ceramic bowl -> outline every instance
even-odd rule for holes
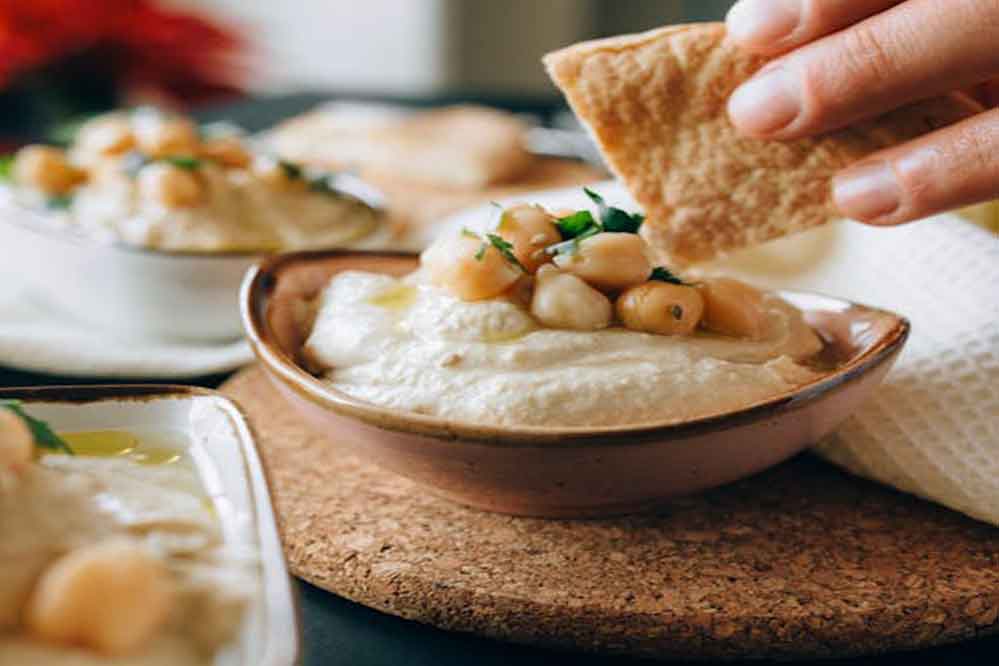
[[[221,523],[223,539],[238,550],[253,546],[261,555],[261,588],[248,611],[238,640],[215,657],[214,666],[253,664],[260,666],[291,666],[298,663],[300,649],[297,610],[270,500],[267,483],[249,427],[234,403],[214,392],[189,386],[124,386],[52,387],[0,389],[0,399],[20,399],[31,415],[49,422],[57,431],[124,430],[163,436],[178,447],[187,447]]]
[[[784,460],[824,437],[872,395],[903,347],[910,324],[898,315],[833,298],[806,293],[782,292],[782,296],[804,311],[809,323],[826,340],[821,360],[829,369],[818,380],[740,410],[679,422],[664,415],[662,422],[618,427],[507,427],[453,421],[376,406],[329,387],[304,369],[297,354],[308,332],[303,301],[316,295],[336,272],[351,269],[402,275],[414,269],[419,261],[412,254],[327,252],[290,254],[266,260],[246,274],[241,295],[244,323],[255,354],[275,385],[306,422],[323,433],[338,447],[408,478],[441,495],[484,510],[548,517],[581,517],[619,514],[656,508],[673,496],[702,490],[752,475]]]
[[[36,295],[86,325],[128,337],[149,339],[213,341],[235,340],[242,335],[238,299],[239,288],[243,275],[265,255],[259,252],[224,252],[202,253],[146,249],[121,243],[101,242],[53,223],[42,215],[17,204],[0,187],[0,272],[24,279]],[[377,247],[390,242],[385,234],[376,232],[357,243],[363,247]]]

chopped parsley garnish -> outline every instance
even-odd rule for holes
[[[204,164],[202,160],[194,156],[182,155],[169,156],[161,158],[153,158],[139,151],[131,151],[121,158],[121,167],[125,173],[134,178],[144,166],[157,162],[162,162],[187,171],[194,171],[200,168]]]
[[[179,155],[177,156],[171,156],[162,158],[160,161],[170,164],[178,168],[190,171],[196,170],[201,167],[202,161],[196,157]]]
[[[74,453],[70,446],[51,429],[47,423],[31,416],[24,411],[19,401],[13,400],[2,400],[0,404],[0,409],[5,409],[12,412],[26,424],[32,433],[36,446],[58,452],[66,453],[71,455]]]
[[[557,219],[556,224],[563,239],[568,240],[575,238],[587,231],[593,228],[598,228],[598,225],[589,210],[581,210],[568,216]]]
[[[637,233],[644,220],[644,216],[637,214],[632,214],[615,207],[608,206],[602,196],[588,188],[583,188],[587,196],[597,205],[601,225],[604,231],[609,232]]]
[[[584,231],[575,237],[548,247],[544,250],[551,255],[569,255],[574,254],[579,250],[580,244],[583,240],[596,235],[602,231],[599,225],[595,224]]]
[[[285,160],[278,160],[277,164],[287,178],[291,180],[299,180],[304,178],[304,171],[301,165]]]
[[[332,172],[326,172],[307,178],[308,187],[310,191],[322,194],[329,196],[338,197],[344,196],[344,194],[336,185],[336,174]]]
[[[15,154],[8,154],[0,156],[0,180],[10,180],[13,176],[13,169],[15,158]]]
[[[583,188],[585,193],[598,208],[598,218],[594,218],[593,214],[588,210],[581,210],[566,216],[559,218],[555,222],[563,239],[562,242],[545,248],[548,254],[572,254],[578,251],[580,241],[584,239],[602,232],[637,233],[645,218],[639,214],[631,214],[618,208],[608,206],[602,196],[588,188]]]
[[[485,235],[489,243],[498,250],[503,257],[510,263],[517,267],[522,271],[527,273],[526,268],[522,265],[513,252],[513,245],[501,237],[495,234],[490,233]]]
[[[675,304],[670,307],[670,313],[673,318],[678,321],[682,320],[684,312],[682,306]]]
[[[652,272],[649,278],[652,281],[659,281],[672,284],[686,286],[691,286],[691,284],[686,282],[666,268],[661,266],[653,268]]]
[[[515,266],[525,273],[528,272],[517,258],[513,252],[513,245],[497,234],[490,233],[486,233],[484,239],[479,235],[464,227],[461,232],[463,236],[482,240],[481,245],[473,256],[476,260],[481,261],[484,257],[486,252],[490,246],[494,247],[507,262]]]
[[[47,197],[45,201],[46,207],[52,210],[66,210],[71,206],[73,198],[71,194],[65,194],[61,195],[52,195]]]

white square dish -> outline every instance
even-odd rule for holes
[[[245,616],[238,638],[216,656],[214,666],[290,666],[299,662],[300,645],[296,606],[263,470],[249,426],[237,407],[223,396],[206,389],[176,386],[107,386],[77,387],[0,388],[0,398],[21,400],[27,413],[48,422],[55,431],[123,430],[155,436],[157,440],[187,451],[219,519],[224,544],[239,549],[252,549],[259,553],[259,587]]]

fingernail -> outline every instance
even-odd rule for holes
[[[777,66],[762,71],[738,88],[731,96],[728,103],[728,111],[730,118],[739,130],[752,135],[767,135],[778,131],[789,125],[800,113],[800,104],[796,89],[790,77],[782,67]]]
[[[800,3],[796,0],[739,0],[729,11],[726,17],[726,24],[729,34],[738,42],[753,45],[767,45],[788,38],[799,25],[801,10]]]
[[[861,221],[871,221],[890,214],[899,208],[901,201],[901,189],[893,169],[889,163],[882,161],[852,167],[838,174],[833,180],[832,191],[833,200],[841,212],[848,217]]]

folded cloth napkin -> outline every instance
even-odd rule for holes
[[[769,287],[816,291],[899,312],[910,319],[914,328],[906,349],[876,397],[815,450],[820,456],[855,473],[931,500],[978,519],[999,525],[999,236],[949,213],[894,228],[876,228],[844,221],[738,253],[706,266]],[[522,198],[554,208],[591,206],[580,190],[558,190]],[[613,205],[634,209],[634,203],[617,183],[604,183],[594,187]],[[447,228],[476,227],[479,219],[491,219],[483,208],[450,219]]]

